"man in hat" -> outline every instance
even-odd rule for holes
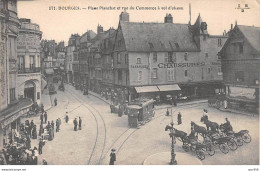
[[[77,131],[77,124],[78,126],[77,118],[75,118],[73,122],[74,124],[74,131]]]
[[[43,112],[42,114],[41,112],[40,117],[41,124],[43,124]]]
[[[178,125],[182,124],[182,116],[180,112],[179,111],[177,119],[178,121]]]
[[[225,128],[226,126],[226,131],[233,131],[233,129],[231,125],[229,120],[227,119],[229,118],[225,118],[226,122],[227,123],[224,123]]]
[[[56,107],[57,105],[57,98],[55,96],[54,103]]]
[[[38,153],[41,154],[42,154],[42,150],[44,143],[41,137],[38,145]]]
[[[113,149],[112,148],[110,155],[110,161],[109,165],[114,165],[114,163],[116,160],[116,156],[115,151],[117,150]]]
[[[44,113],[45,125],[47,122],[47,112]]]

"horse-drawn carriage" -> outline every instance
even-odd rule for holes
[[[150,100],[140,100],[133,102],[126,106],[126,111],[128,115],[128,123],[130,127],[134,127],[135,128],[139,126],[137,125],[144,124],[151,120],[154,115],[154,100],[152,99]]]
[[[211,107],[214,107],[218,109],[222,106],[223,106],[226,99],[225,95],[223,94],[219,94],[212,97],[210,97],[208,101],[208,105]]]

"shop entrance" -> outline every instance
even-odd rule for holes
[[[35,102],[35,86],[33,82],[27,82],[25,85],[24,92],[24,96],[25,98],[29,98],[32,99],[33,102]]]

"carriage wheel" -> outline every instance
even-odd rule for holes
[[[182,147],[183,148],[185,152],[189,152],[190,150],[190,148],[188,144],[183,144]]]
[[[238,146],[242,146],[243,144],[243,139],[241,137],[237,137],[239,138],[236,138],[236,142]]]
[[[225,154],[227,154],[229,151],[229,147],[225,144],[220,144],[219,147],[220,151]]]
[[[233,151],[237,149],[238,147],[236,141],[233,139],[231,139],[231,140],[227,142],[228,147]]]
[[[203,150],[201,148],[200,150],[196,150],[196,154],[200,160],[204,160],[205,158],[205,154]]]
[[[209,155],[212,156],[215,154],[215,150],[213,145],[211,144],[209,145],[207,145],[206,150]]]
[[[247,133],[245,133],[242,137],[243,141],[246,143],[250,143],[251,141],[251,136]]]

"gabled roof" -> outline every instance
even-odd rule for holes
[[[193,36],[189,28],[188,24],[164,23],[145,23],[123,22],[121,20],[120,24],[124,38],[126,47],[126,50],[131,51],[200,51],[193,39]]]
[[[238,28],[242,33],[254,49],[258,51],[259,53],[260,51],[260,27],[249,26],[237,25]]]
[[[81,43],[86,42],[87,42],[92,39],[96,36],[96,33],[91,30],[89,30],[81,36],[80,41]]]

